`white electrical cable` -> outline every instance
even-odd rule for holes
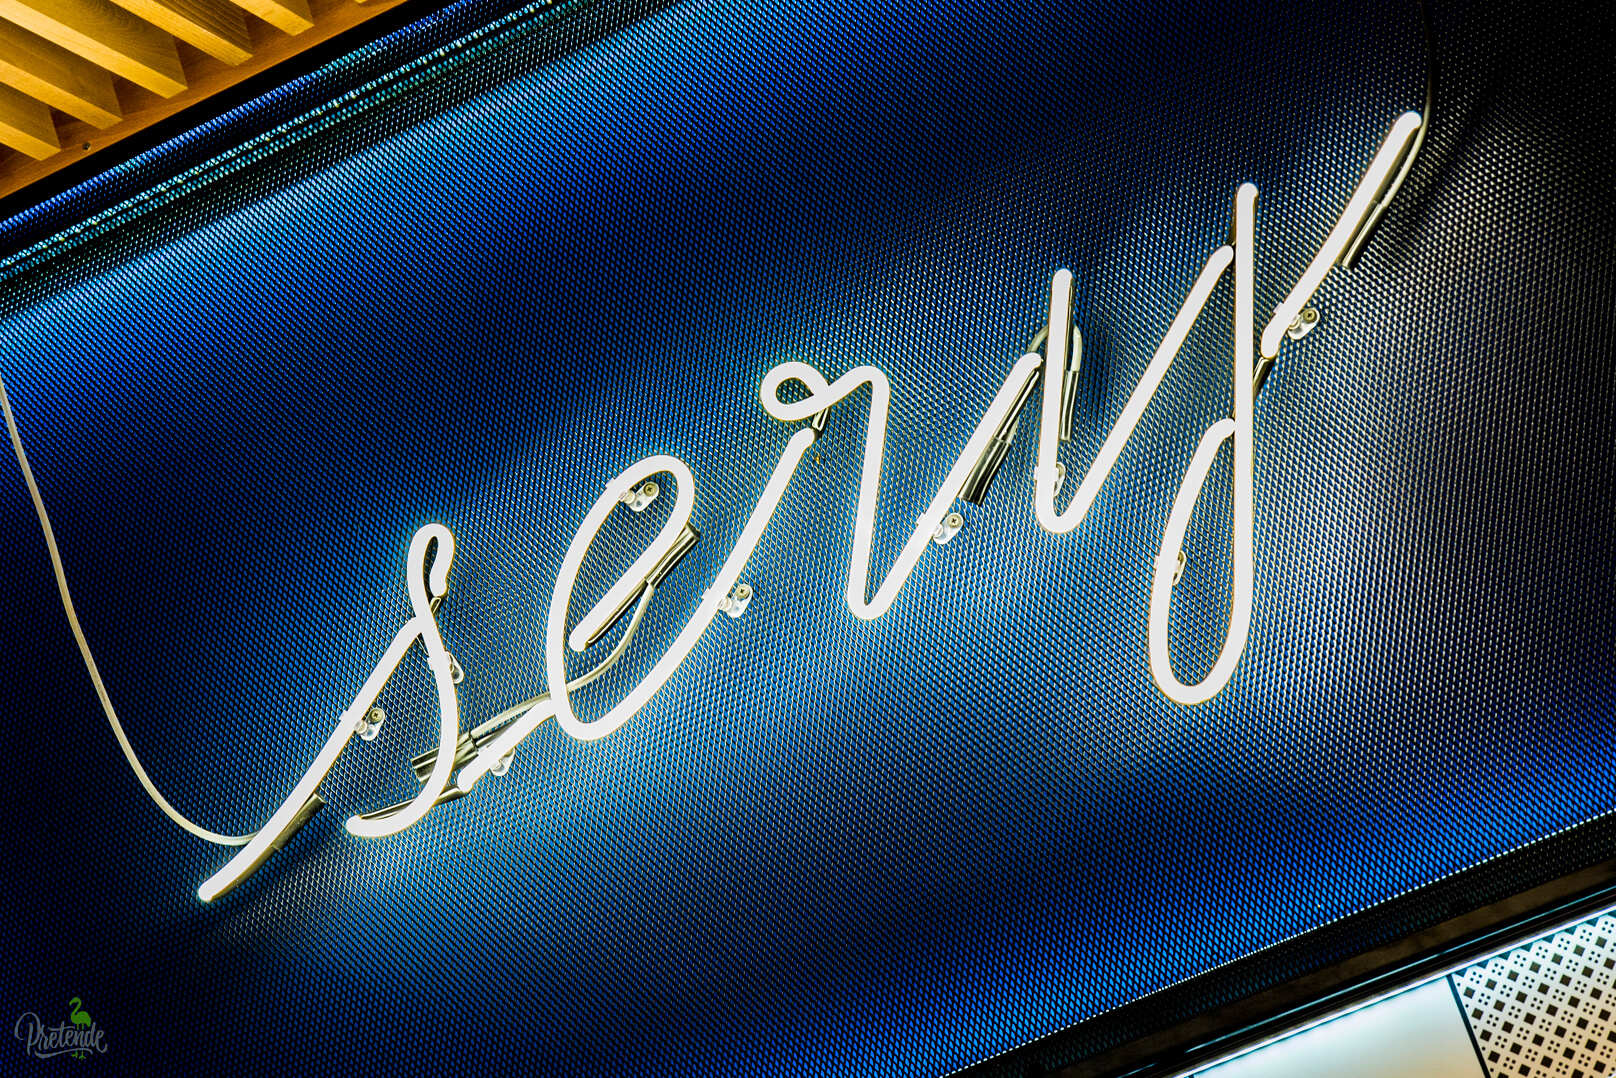
[[[246,845],[256,833],[238,836],[223,835],[199,826],[178,812],[156,788],[137,758],[116,714],[76,615],[59,552],[45,506],[25,453],[3,380],[0,378],[0,403],[18,462],[41,524],[65,613],[93,684],[115,736],[138,780],[161,810],[187,831],[207,841],[226,846]]]
[[[39,518],[65,613],[92,682],[118,743],[141,785],[162,811],[185,830],[212,843],[229,846],[246,846],[258,833],[234,836],[213,832],[191,821],[172,806],[155,786],[136,755],[116,713],[76,614],[59,551],[43,500],[24,449],[4,381],[0,377],[0,404],[19,466]],[[630,622],[614,651],[595,669],[568,684],[569,691],[583,687],[602,675],[618,661],[634,636],[655,593],[655,587],[646,586]],[[546,698],[542,697],[527,701],[502,713],[472,733],[480,735],[522,716]]]

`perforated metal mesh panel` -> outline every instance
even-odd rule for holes
[[[325,788],[332,806],[237,894],[205,907],[194,890],[227,856],[180,833],[144,799],[107,731],[65,628],[20,478],[0,467],[0,530],[10,555],[3,702],[18,770],[2,797],[15,836],[0,905],[0,1001],[20,1014],[83,998],[124,1066],[373,1074],[515,1066],[550,1073],[942,1075],[1328,925],[1320,950],[1208,982],[1207,1006],[1449,915],[1469,894],[1370,923],[1361,912],[1590,820],[1583,844],[1524,862],[1541,877],[1614,852],[1609,579],[1614,257],[1608,14],[1455,8],[1438,12],[1446,76],[1441,116],[1410,183],[1360,268],[1325,283],[1322,328],[1286,351],[1258,406],[1257,604],[1250,646],[1229,689],[1204,708],[1175,707],[1152,687],[1143,644],[1151,566],[1171,499],[1202,430],[1228,411],[1230,296],[1219,290],[1082,530],[1056,539],[1030,513],[1031,417],[994,488],[948,547],[930,549],[890,614],[866,624],[843,601],[866,398],[839,407],[746,571],[758,595],[742,619],[719,618],[654,703],[609,740],[584,746],[547,725],[503,776],[393,840],[356,840],[340,821],[413,790],[405,761],[434,738],[433,691],[415,655],[388,687],[383,738],[348,751]],[[762,373],[791,357],[834,373],[877,363],[897,386],[873,561],[879,580],[1041,317],[1055,267],[1073,269],[1087,348],[1068,467],[1083,473],[1226,224],[1235,185],[1259,184],[1258,310],[1277,304],[1313,253],[1393,116],[1420,101],[1423,61],[1410,5],[830,5],[738,2],[527,10],[466,3],[6,227],[0,355],[101,670],[153,778],[184,811],[215,829],[254,828],[290,789],[406,614],[402,557],[416,527],[442,520],[460,542],[443,632],[469,673],[461,695],[468,726],[543,688],[540,629],[562,553],[600,488],[635,459],[670,452],[694,470],[701,544],[658,596],[640,642],[584,706],[593,715],[646,673],[714,577],[789,436],[756,403]],[[1198,679],[1221,644],[1228,587],[1226,461],[1199,508],[1171,626],[1181,678]],[[668,511],[661,499],[593,558],[576,608],[598,596]]]

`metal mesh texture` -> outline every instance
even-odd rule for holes
[[[64,623],[20,476],[0,467],[0,528],[11,556],[3,704],[19,766],[4,795],[9,879],[0,902],[0,1000],[20,1014],[81,997],[107,1035],[114,1070],[336,1072],[943,1075],[1201,975],[1207,1005],[1455,912],[1467,895],[1375,923],[1373,910],[1512,851],[1520,884],[1615,853],[1611,636],[1613,160],[1607,11],[1445,4],[1437,12],[1445,91],[1425,155],[1358,270],[1326,281],[1321,328],[1285,350],[1258,406],[1257,604],[1250,646],[1229,689],[1200,709],[1172,706],[1152,687],[1143,643],[1151,566],[1173,493],[1202,430],[1228,411],[1230,295],[1220,287],[1083,528],[1052,538],[1031,517],[1031,417],[991,493],[948,547],[931,549],[887,616],[858,622],[843,601],[867,397],[838,408],[743,576],[758,594],[741,619],[718,618],[659,697],[611,739],[580,745],[547,723],[503,775],[393,840],[353,839],[341,819],[411,792],[406,760],[436,736],[430,679],[414,654],[387,688],[382,739],[348,750],[325,788],[332,805],[238,893],[205,907],[194,890],[228,855],[185,836],[146,802],[107,730]],[[0,356],[92,646],[137,751],[171,801],[214,830],[255,828],[302,773],[406,612],[402,560],[415,528],[442,520],[460,543],[443,632],[463,665],[466,726],[542,689],[542,624],[562,552],[605,481],[642,456],[669,452],[693,468],[702,542],[662,590],[628,659],[586,697],[586,712],[622,697],[678,631],[733,543],[788,435],[756,403],[762,373],[791,357],[835,373],[873,362],[896,384],[872,575],[881,577],[1042,315],[1052,269],[1071,267],[1087,349],[1068,468],[1083,473],[1227,222],[1235,185],[1259,185],[1258,311],[1275,307],[1311,257],[1394,115],[1420,102],[1423,58],[1412,4],[836,5],[740,1],[523,10],[464,3],[5,227]],[[1226,460],[1198,509],[1172,628],[1180,678],[1198,680],[1222,641],[1228,583]],[[665,517],[668,500],[615,523],[574,602],[585,610]],[[1309,931],[1332,942],[1279,968],[1250,959]],[[1533,844],[1581,824],[1583,839],[1533,861]]]

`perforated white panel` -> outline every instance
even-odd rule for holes
[[[1590,1078],[1616,1071],[1616,1002],[1611,989],[1616,976],[1616,918],[1603,916],[1464,970],[1452,977],[1490,1078]]]

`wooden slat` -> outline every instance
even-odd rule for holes
[[[0,85],[0,142],[36,159],[43,159],[59,152],[60,146],[49,106],[9,86]]]
[[[96,65],[14,24],[0,20],[0,82],[99,128],[107,128],[123,119],[110,73]]]
[[[117,5],[203,51],[231,65],[241,64],[252,56],[243,10],[227,0],[113,0]]]
[[[315,25],[307,0],[234,0],[239,6],[285,33],[294,35],[306,31]]]
[[[0,0],[0,16],[166,98],[185,90],[187,82],[171,35],[105,0]]]
[[[45,161],[35,161],[15,153],[0,159],[0,196],[5,196],[143,130],[207,98],[378,15],[395,8],[408,0],[375,0],[363,5],[347,0],[309,0],[315,28],[304,34],[292,37],[254,18],[247,23],[253,44],[253,58],[237,67],[228,66],[180,41],[177,49],[192,87],[176,96],[163,99],[139,87],[124,83],[116,85],[126,119],[102,132],[76,119],[59,117],[58,129],[65,152]]]

